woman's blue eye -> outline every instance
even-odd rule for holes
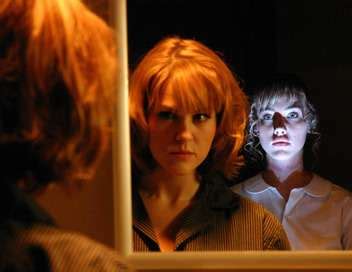
[[[296,112],[290,112],[287,116],[288,119],[295,119],[299,117],[299,114]]]
[[[163,120],[172,120],[176,118],[176,114],[172,112],[168,111],[162,111],[157,114],[158,118],[162,119]]]
[[[200,122],[208,120],[211,117],[207,114],[203,113],[197,113],[199,114],[194,114],[193,116],[193,120],[197,122]]]
[[[265,113],[262,117],[262,120],[266,120],[264,121],[268,120],[272,120],[272,115],[268,113],[266,115]]]

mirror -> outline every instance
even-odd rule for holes
[[[323,125],[331,128],[330,120],[338,115],[338,103],[348,96],[347,87],[352,82],[346,77],[352,62],[348,61],[347,44],[351,44],[348,38],[331,30],[331,22],[312,22],[311,16],[317,12],[313,3],[306,3],[301,0],[280,2],[276,1],[235,1],[216,1],[220,5],[214,6],[196,1],[128,0],[129,68],[133,68],[138,58],[150,48],[162,37],[169,34],[178,34],[183,36],[196,38],[213,48],[223,53],[228,62],[245,83],[261,75],[262,71],[275,71],[296,72],[304,78],[314,91],[314,97],[319,103],[319,109],[329,109],[325,115],[321,116]],[[131,239],[131,215],[125,212],[131,212],[131,200],[124,196],[130,192],[130,181],[125,179],[130,175],[116,170],[114,175],[116,248],[121,254],[126,256],[138,271],[204,271],[261,271],[277,269],[281,271],[314,271],[318,269],[326,271],[335,271],[352,269],[352,251],[262,252],[192,252],[162,253],[140,253],[132,252]],[[331,18],[336,18],[336,25],[348,30],[344,23],[351,12],[351,5],[346,1],[342,1],[332,9],[328,6],[335,3],[320,3],[319,10],[321,19],[333,9],[343,18],[337,19],[335,13]],[[305,33],[302,28],[308,21],[317,27],[322,23],[326,29],[317,33],[326,33],[327,27],[329,35],[336,35],[334,40],[311,38],[313,34]],[[340,169],[340,165],[330,165],[327,174],[331,173],[337,182],[343,174],[336,174],[333,170]],[[327,87],[336,86],[340,87],[339,97],[329,97],[330,91]],[[335,62],[332,53],[347,57],[340,66]],[[341,47],[333,44],[338,40],[344,43],[345,55],[337,51]],[[334,82],[334,78],[325,75],[338,74],[344,83]],[[124,126],[116,122],[116,133],[124,132]],[[114,166],[124,158],[115,152]],[[287,29],[298,27],[294,36],[289,36]],[[307,4],[308,11],[301,15],[295,14],[302,11],[301,6]],[[127,113],[118,111],[116,121]],[[324,151],[325,161],[329,161],[329,152]],[[347,157],[339,161],[347,167]],[[126,84],[122,83],[122,91],[127,92]],[[346,72],[341,71],[337,66],[346,67]],[[316,79],[331,81],[325,84]],[[118,106],[125,107],[123,99]],[[321,47],[326,48],[321,51],[313,49]],[[339,120],[348,119],[341,115]],[[124,0],[120,0],[123,9]],[[328,103],[335,99],[337,103]],[[348,146],[341,154],[348,151]],[[293,23],[296,18],[300,22]],[[121,34],[121,28],[116,31]],[[323,133],[330,130],[325,128]],[[321,5],[325,6],[321,12]],[[334,94],[338,92],[334,87]],[[129,165],[125,171],[130,170]],[[315,57],[308,58],[311,54]],[[124,170],[119,166],[118,170]],[[227,35],[222,32],[228,31]]]

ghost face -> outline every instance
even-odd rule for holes
[[[259,120],[257,124],[257,131],[259,135],[260,144],[266,153],[267,160],[282,161],[289,161],[295,159],[303,160],[303,149],[308,131],[308,125],[304,118],[304,114],[302,109],[299,105],[298,100],[290,100],[285,97],[281,97],[276,100],[275,103],[262,110],[259,114]]]

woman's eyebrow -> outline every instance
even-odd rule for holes
[[[260,112],[267,111],[276,111],[274,109],[269,106],[264,107],[266,108],[262,108],[261,107]]]
[[[299,102],[300,101],[295,101],[290,105],[285,108],[285,110],[287,110],[297,108],[301,109],[302,111],[302,108]],[[275,109],[274,109],[269,105],[264,108],[260,110],[262,111],[259,112],[266,111],[275,111]]]

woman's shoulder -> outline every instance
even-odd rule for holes
[[[311,194],[313,195],[326,196],[330,196],[335,202],[338,201],[351,201],[352,199],[352,192],[329,180],[314,173],[314,174],[313,178],[311,182],[307,187],[306,191]]]
[[[246,222],[246,223],[252,230],[254,232],[259,230],[261,233],[263,241],[263,249],[268,250],[286,250],[290,249],[290,245],[286,234],[284,230],[282,225],[275,216],[264,207],[262,205],[244,197],[240,197],[240,203],[238,211],[238,216],[243,218]]]
[[[272,214],[262,205],[246,197],[240,196],[239,203],[240,201],[239,209],[241,212],[245,212],[247,214],[252,214],[259,219],[260,218],[264,218],[268,216],[270,217]]]
[[[47,254],[53,271],[128,271],[128,267],[123,259],[118,254],[108,247],[89,238],[77,232],[66,231],[53,227],[38,225],[26,230],[22,231],[19,237],[19,242],[23,245],[38,246],[44,250]]]

